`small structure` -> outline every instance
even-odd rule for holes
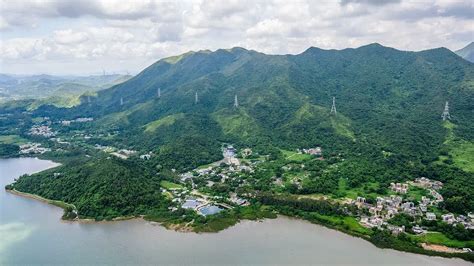
[[[432,221],[436,220],[436,216],[435,214],[431,212],[427,212],[426,215],[426,219]]]
[[[455,219],[453,214],[451,213],[447,214],[445,214],[441,216],[443,222],[445,222],[449,224],[451,224],[455,222]]]
[[[416,225],[412,228],[412,231],[416,234],[421,234],[425,232],[420,226]]]
[[[239,106],[237,95],[235,95],[234,100],[234,108],[238,108]]]
[[[181,208],[186,209],[195,209],[202,204],[199,200],[191,198],[188,199],[187,198],[183,204],[182,204]]]
[[[445,121],[448,119],[451,120],[451,118],[449,112],[449,106],[448,101],[446,101],[444,110],[441,116],[444,122]]]
[[[331,109],[330,113],[335,115],[336,116],[337,114],[335,102],[335,97],[333,97],[333,100]]]
[[[303,149],[303,153],[304,153],[316,156],[320,156],[322,155],[322,151],[321,147],[317,147],[315,148]]]
[[[406,194],[408,191],[408,184],[404,183],[390,183],[390,189],[395,192],[398,193],[402,194]]]

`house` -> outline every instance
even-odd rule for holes
[[[363,197],[357,197],[356,201],[359,203],[365,203],[366,201],[367,200]]]
[[[390,183],[390,189],[395,192],[398,193],[402,194],[406,194],[408,191],[408,184],[404,183]]]
[[[430,203],[430,199],[428,197],[424,196],[422,196],[421,201],[423,204],[428,205]]]
[[[237,150],[232,146],[226,146],[228,147],[224,148],[223,155],[224,158],[234,157],[236,153]]]
[[[320,156],[322,155],[322,151],[321,147],[315,147],[317,148],[303,149],[303,153],[304,153],[316,156]]]
[[[432,221],[436,220],[436,216],[435,214],[431,212],[427,212],[426,215],[426,219]]]
[[[474,213],[468,213],[468,217],[470,218],[471,222],[474,222]]]
[[[398,227],[400,226],[388,225],[387,224],[387,229],[394,235],[399,235],[401,233],[405,232],[405,228],[404,226]]]
[[[425,232],[422,228],[417,225],[415,225],[412,229],[412,231],[416,234],[421,234]]]
[[[427,210],[427,205],[422,203],[422,204],[419,205],[419,207],[422,212],[426,212]]]
[[[445,222],[449,224],[451,224],[455,222],[454,215],[451,213],[447,214],[443,214],[441,217],[443,222]]]
[[[412,202],[406,202],[404,203],[403,203],[401,207],[403,208],[401,209],[410,209],[414,207],[414,203]]]

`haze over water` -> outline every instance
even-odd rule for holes
[[[162,264],[213,264],[217,265],[242,264],[251,265],[262,264],[358,265],[473,265],[462,260],[431,257],[389,250],[378,249],[369,242],[332,230],[300,220],[281,218],[259,222],[245,221],[235,226],[216,234],[177,233],[141,220],[95,223],[61,222],[62,209],[34,200],[7,193],[2,188],[22,174],[36,172],[56,165],[52,162],[30,158],[0,160],[0,257],[0,265],[27,264],[88,264]]]

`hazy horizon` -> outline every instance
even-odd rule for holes
[[[474,40],[474,7],[472,2],[439,0],[432,1],[387,0],[302,1],[288,2],[276,0],[257,1],[230,1],[223,5],[216,1],[198,1],[186,0],[174,2],[147,0],[140,1],[90,0],[74,1],[40,0],[16,1],[0,0],[0,72],[14,74],[86,75],[106,73],[136,74],[157,60],[189,51],[238,47],[271,54],[299,54],[311,46],[327,49],[354,48],[375,42],[401,50],[417,51],[441,47],[445,47],[453,51],[462,48]]]

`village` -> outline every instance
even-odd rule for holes
[[[221,149],[223,159],[184,173],[175,173],[176,169],[171,169],[177,177],[166,181],[162,181],[160,192],[171,200],[171,204],[168,209],[173,212],[183,209],[193,211],[199,215],[206,216],[213,215],[228,209],[249,205],[253,195],[243,188],[252,188],[257,181],[253,175],[262,163],[268,161],[266,156],[261,156],[253,153],[252,149],[244,148],[239,151],[230,144],[223,144]],[[411,234],[420,235],[428,233],[428,229],[422,225],[422,221],[440,221],[453,226],[462,225],[467,229],[474,230],[474,214],[458,215],[451,213],[444,213],[439,205],[445,201],[439,191],[444,187],[442,182],[423,177],[419,177],[411,181],[400,183],[389,183],[389,195],[384,194],[370,200],[360,195],[352,199],[346,199],[343,203],[355,206],[359,212],[350,214],[357,217],[360,224],[367,228],[376,228],[389,231],[395,235],[406,232]],[[150,160],[155,154],[151,151],[139,151],[128,148],[119,148],[92,142],[87,143],[88,140],[104,137],[101,133],[96,136],[79,131],[68,135],[66,141],[60,138],[58,132],[53,130],[51,124],[56,124],[62,127],[68,127],[75,123],[93,122],[93,118],[78,118],[73,120],[64,120],[53,123],[46,118],[46,123],[34,125],[29,131],[30,135],[44,137],[59,144],[82,143],[93,149],[99,150],[115,157],[126,160],[132,157],[144,160]],[[288,184],[292,184],[301,190],[305,177],[305,159],[324,161],[321,147],[299,149],[284,154],[289,163],[281,168],[284,173],[292,171],[292,175],[275,176],[271,177],[271,186],[282,192]],[[42,147],[41,143],[31,142],[20,146],[20,154],[41,154],[51,151],[51,148]],[[412,227],[408,228],[392,224],[390,220],[401,213],[413,217]],[[414,190],[423,191],[414,199],[412,195]],[[323,199],[332,198],[324,196]]]
[[[411,230],[416,234],[423,234],[427,232],[424,228],[417,224],[421,220],[435,221],[439,219],[444,222],[453,226],[461,224],[467,229],[474,229],[474,214],[470,213],[466,216],[462,215],[455,216],[453,213],[437,214],[429,209],[435,209],[443,200],[443,196],[437,191],[442,188],[443,184],[439,181],[431,180],[425,177],[421,177],[405,183],[390,183],[390,189],[394,194],[384,197],[376,197],[376,204],[368,204],[365,197],[359,197],[351,203],[364,213],[360,218],[360,224],[365,227],[372,228],[386,229],[397,235],[405,231],[405,226],[395,226],[390,224],[389,220],[399,213],[405,214],[415,218],[416,223]],[[418,202],[409,201],[405,200],[405,196],[409,191],[410,187],[416,187],[427,190],[429,194],[428,196],[422,196]]]
[[[176,206],[169,207],[171,211],[175,211],[180,207],[184,209],[193,210],[199,214],[205,216],[215,214],[225,209],[230,209],[239,206],[247,206],[251,204],[245,199],[238,196],[236,192],[232,191],[218,194],[212,192],[211,188],[216,185],[225,183],[231,180],[241,185],[247,182],[239,177],[241,173],[253,173],[256,162],[250,163],[246,160],[237,159],[237,150],[231,145],[227,145],[222,148],[223,159],[206,166],[184,173],[180,174],[179,184],[171,185],[171,182],[165,183],[166,188],[162,188],[162,192],[170,197]],[[241,152],[244,157],[251,155],[251,149],[245,149]]]

